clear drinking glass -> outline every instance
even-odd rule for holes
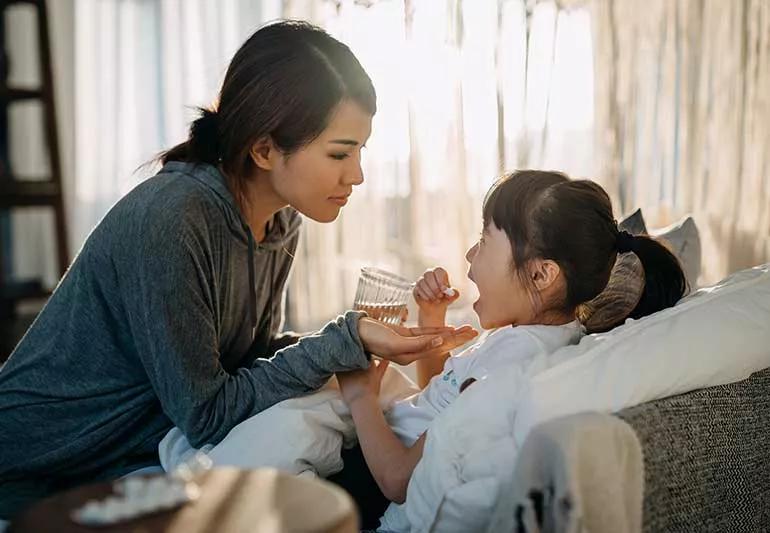
[[[407,316],[407,305],[414,283],[398,275],[373,267],[363,267],[361,271],[356,294],[353,306],[355,310],[366,311],[371,317],[390,324],[400,324]]]

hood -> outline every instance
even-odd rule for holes
[[[239,210],[233,196],[226,185],[226,178],[215,166],[205,163],[193,163],[177,161],[171,161],[165,164],[161,172],[175,172],[183,174],[201,183],[213,191],[220,202],[227,220],[228,226],[235,237],[245,243],[250,241],[248,225]],[[292,207],[286,207],[277,212],[268,224],[266,235],[262,242],[255,245],[259,248],[271,250],[282,249],[286,244],[298,231],[301,225],[301,218],[298,212]]]

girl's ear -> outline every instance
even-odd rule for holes
[[[541,292],[551,287],[558,279],[561,273],[560,267],[554,260],[546,260],[538,259],[531,262],[530,273],[532,281],[537,290]]]

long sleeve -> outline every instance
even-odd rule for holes
[[[132,280],[136,286],[123,292],[135,348],[164,412],[185,434],[193,446],[221,440],[236,424],[278,402],[317,389],[335,372],[367,367],[368,361],[357,333],[357,322],[362,314],[352,312],[329,323],[322,331],[280,351],[272,359],[259,359],[251,366],[228,374],[219,361],[219,335],[217,302],[221,295],[215,282],[215,270],[218,254],[212,251],[210,235],[193,225],[180,223],[169,231],[150,233],[143,242],[142,260],[134,263]]]
[[[282,349],[297,343],[304,336],[308,335],[308,333],[302,334],[291,331],[284,331],[279,333],[278,333],[271,339],[267,349],[268,353],[273,354]]]

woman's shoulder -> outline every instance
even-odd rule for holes
[[[175,252],[184,253],[192,243],[198,248],[205,249],[234,240],[241,240],[245,243],[247,237],[238,213],[234,213],[218,192],[190,175],[164,170],[145,180],[129,192],[114,205],[88,237],[81,253],[117,256],[160,253],[173,256]]]
[[[136,228],[142,232],[153,231],[179,232],[187,229],[210,230],[225,228],[242,232],[243,223],[233,204],[232,199],[224,186],[219,187],[213,179],[206,181],[204,172],[211,173],[206,169],[196,171],[194,166],[179,167],[166,165],[161,171],[139,184],[116,204],[115,208],[110,212],[113,224]]]
[[[135,206],[158,216],[191,215],[208,214],[212,211],[228,212],[240,221],[234,201],[215,168],[209,165],[175,164],[179,162],[171,162],[163,167],[159,172],[136,187],[126,198]]]

